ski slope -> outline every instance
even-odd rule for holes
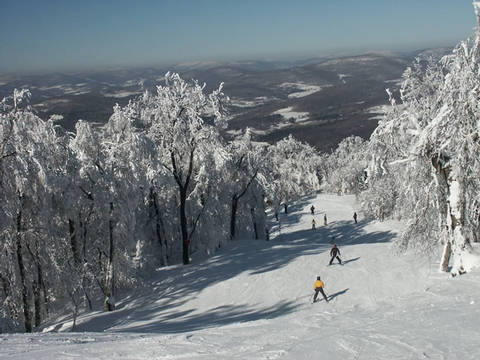
[[[95,312],[79,316],[76,332],[70,332],[72,324],[69,318],[52,325],[44,333],[0,335],[0,359],[183,359],[480,359],[480,275],[478,271],[454,278],[438,271],[438,256],[430,258],[399,254],[392,251],[392,241],[398,234],[402,224],[392,221],[380,223],[363,220],[353,196],[318,195],[291,206],[288,214],[280,214],[280,222],[271,221],[271,241],[242,240],[234,242],[206,261],[196,263],[194,257],[191,265],[159,269],[153,276],[152,285],[120,300],[117,311],[109,313]],[[312,287],[317,275],[322,277],[330,302],[311,303],[313,292]],[[330,248],[333,241],[339,246],[344,264],[328,266]],[[309,209],[312,203],[315,207],[316,230],[311,229],[312,216]],[[359,222],[355,225],[352,217],[355,210],[359,215]],[[323,217],[326,212],[329,224],[323,226]]]

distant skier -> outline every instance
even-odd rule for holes
[[[324,218],[324,225],[327,226],[327,216],[325,213]]]
[[[317,279],[314,284],[314,290],[315,292],[313,300],[314,304],[315,303],[319,292],[320,293],[321,293],[326,302],[328,302],[328,300],[324,291],[325,284],[321,280],[320,276],[317,276]]]
[[[316,228],[316,224],[315,219],[312,219],[312,230],[315,230]]]
[[[357,214],[358,213],[354,212],[353,216],[355,223],[356,225],[357,223]]]
[[[335,243],[330,251],[331,261],[330,259],[329,265],[332,265],[333,261],[336,258],[338,260],[339,264],[342,264],[340,257],[339,259],[340,251]]]
[[[310,208],[311,214],[314,215],[314,212],[315,208],[313,204]]]

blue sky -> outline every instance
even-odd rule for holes
[[[77,0],[0,0],[0,73],[12,71],[35,71],[116,66],[166,64],[185,61],[296,58],[329,54],[336,52],[358,52],[374,50],[399,50],[452,45],[472,34],[476,23],[471,0],[228,0]]]

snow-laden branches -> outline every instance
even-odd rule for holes
[[[364,195],[366,209],[377,216],[394,214],[407,220],[408,228],[402,238],[401,246],[428,249],[442,242],[452,252],[453,260],[449,261],[450,251],[445,251],[441,270],[447,270],[450,261],[454,270],[469,269],[477,264],[471,260],[474,252],[473,243],[477,242],[480,227],[478,209],[480,160],[478,154],[480,147],[479,137],[480,123],[479,111],[480,67],[480,40],[478,30],[474,39],[460,43],[450,55],[444,57],[439,61],[418,59],[405,73],[401,91],[401,105],[393,105],[392,109],[379,124],[369,141],[370,164],[368,174],[369,189]],[[384,204],[385,193],[394,195],[394,201]],[[475,3],[477,14],[479,3]]]
[[[224,103],[228,100],[222,91],[222,85],[210,93],[195,81],[185,81],[177,74],[167,73],[164,84],[121,107],[115,106],[111,117],[103,127],[94,127],[86,121],[77,121],[75,134],[66,134],[54,125],[55,117],[43,122],[31,109],[28,101],[30,94],[27,90],[16,91],[1,102],[0,117],[0,252],[0,301],[3,305],[0,314],[0,331],[22,330],[31,331],[39,326],[51,312],[61,309],[67,298],[71,302],[74,319],[83,306],[92,309],[101,305],[107,310],[115,310],[115,296],[118,289],[133,286],[137,278],[134,273],[181,261],[188,263],[191,258],[209,255],[228,241],[241,237],[266,239],[265,206],[266,200],[276,204],[290,201],[319,188],[318,168],[319,158],[312,148],[291,138],[270,146],[255,143],[249,130],[241,137],[227,144],[220,132],[226,122]]]

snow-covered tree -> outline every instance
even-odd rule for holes
[[[286,213],[288,210],[288,204],[298,199],[302,196],[313,193],[319,189],[320,185],[319,176],[318,172],[320,167],[320,158],[314,148],[295,139],[291,135],[270,146],[269,151],[266,178],[266,191],[269,198],[274,204],[275,211],[278,211],[279,204],[283,202]]]
[[[2,101],[0,115],[0,200],[2,204],[0,215],[0,243],[2,248],[0,269],[4,301],[9,312],[1,314],[12,319],[19,318],[23,321],[26,331],[30,332],[40,325],[47,310],[50,292],[49,285],[53,286],[56,277],[61,276],[57,266],[62,261],[54,256],[56,249],[61,246],[54,230],[56,225],[52,220],[56,186],[63,159],[62,155],[64,147],[51,121],[45,122],[33,113],[28,103],[29,92],[25,90],[19,91],[15,90],[14,95]]]
[[[165,86],[157,86],[156,93],[145,92],[136,104],[130,104],[134,121],[138,121],[145,131],[148,137],[157,147],[157,155],[160,162],[176,184],[178,192],[179,220],[182,239],[183,264],[189,264],[189,249],[191,238],[200,218],[203,206],[200,200],[200,208],[196,214],[188,213],[189,202],[194,203],[194,194],[199,199],[206,194],[199,194],[197,187],[201,185],[197,178],[205,168],[215,167],[215,161],[221,161],[221,156],[217,150],[222,148],[219,138],[219,129],[225,125],[225,118],[222,102],[224,98],[221,86],[208,95],[204,93],[204,86],[199,85],[196,81],[189,83],[182,79],[178,74],[168,73],[165,76]]]
[[[338,146],[336,150],[322,161],[321,168],[322,181],[324,182],[326,191],[341,194],[348,194],[353,193],[357,195],[365,188],[365,174],[367,153],[366,148],[366,141],[359,137],[352,136],[343,140]]]
[[[479,262],[471,243],[478,241],[479,216],[478,211],[480,161],[478,155],[480,148],[479,132],[480,128],[479,108],[480,70],[480,33],[477,27],[475,37],[458,45],[451,54],[444,57],[438,63],[419,60],[405,72],[401,93],[402,104],[397,105],[392,101],[393,109],[378,126],[371,139],[372,160],[369,172],[370,193],[375,191],[381,183],[389,183],[390,189],[398,191],[398,200],[393,203],[395,213],[408,220],[408,227],[402,238],[401,246],[429,249],[441,243],[444,247],[440,269],[445,271],[451,266],[454,272],[470,269]],[[474,3],[477,11],[480,4]]]
[[[247,193],[255,188],[254,184],[258,182],[257,177],[265,166],[265,155],[264,147],[252,142],[250,130],[248,128],[242,137],[232,142],[229,146],[228,151],[229,155],[225,170],[227,174],[226,184],[230,197],[231,202],[230,215],[230,238],[234,239],[237,233],[238,209],[240,200],[247,197]],[[248,206],[248,202],[245,202],[248,208],[255,210],[255,206]],[[257,194],[258,198],[262,194]]]

